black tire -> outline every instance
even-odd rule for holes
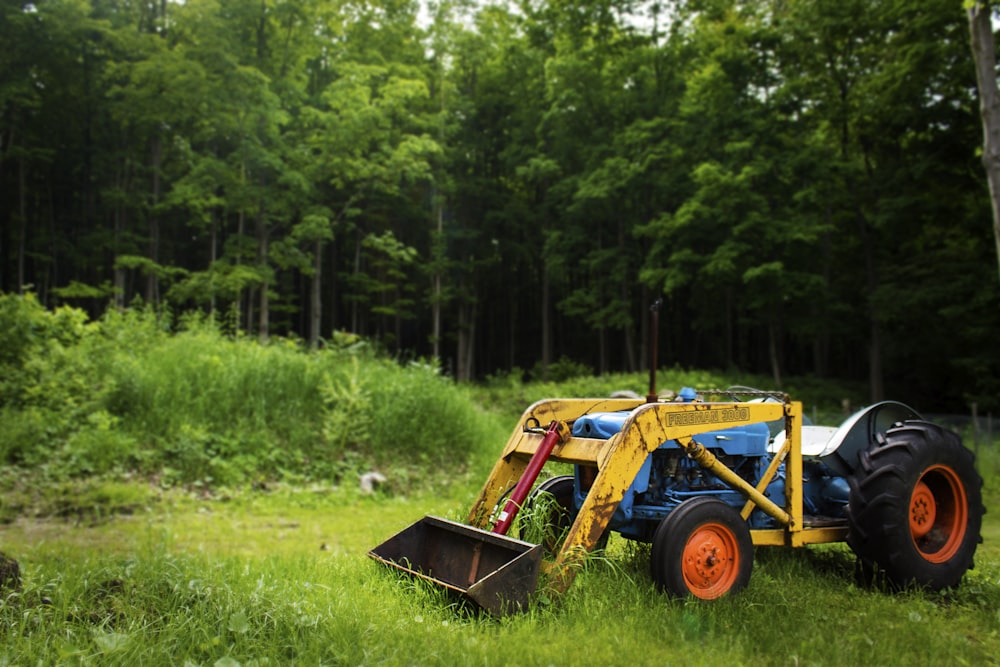
[[[570,476],[557,476],[547,480],[534,489],[526,499],[523,517],[533,517],[533,530],[526,530],[522,524],[521,533],[537,533],[523,535],[522,539],[542,544],[546,554],[551,556],[557,552],[575,518],[576,512],[573,499],[574,489],[574,478]],[[547,512],[543,522],[533,515],[539,511]],[[550,495],[551,499],[541,500],[543,494]],[[541,510],[535,510],[538,503],[544,503]]]
[[[871,581],[880,575],[895,589],[915,586],[936,590],[956,586],[973,564],[974,553],[981,540],[980,532],[984,507],[982,501],[982,479],[974,467],[974,455],[962,445],[957,435],[931,422],[913,420],[899,423],[877,436],[871,447],[859,455],[859,463],[848,479],[850,487],[847,542],[859,559],[859,572],[866,573],[865,579]]]
[[[718,499],[709,497],[698,497],[683,502],[664,519],[656,529],[652,545],[650,563],[652,579],[659,589],[677,598],[693,597],[709,600],[744,589],[749,582],[753,564],[753,546],[749,528],[737,510]]]

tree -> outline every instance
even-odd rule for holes
[[[989,211],[973,147],[981,144],[969,19],[986,17],[984,1],[960,16],[951,0],[680,0],[527,0],[509,4],[448,0],[435,4],[431,26],[420,26],[413,0],[50,0],[3,5],[0,15],[0,188],[0,289],[36,289],[47,306],[69,301],[99,312],[113,295],[118,308],[140,295],[173,308],[233,313],[228,324],[260,335],[298,335],[318,347],[329,330],[347,326],[405,355],[433,355],[461,381],[527,367],[543,374],[555,358],[606,371],[635,369],[650,345],[647,306],[660,294],[665,363],[767,373],[775,385],[794,373],[869,380],[872,396],[997,403],[1000,356],[991,338],[1000,323],[997,238],[981,223]]]
[[[1000,272],[1000,91],[997,84],[996,49],[993,31],[993,16],[995,11],[991,2],[965,2],[980,101],[980,112],[983,129],[983,143],[982,158],[989,186],[998,269]]]

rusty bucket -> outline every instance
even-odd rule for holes
[[[501,616],[527,609],[530,596],[536,587],[543,551],[540,546],[437,517],[428,515],[369,551],[368,555],[386,565],[444,587],[465,597],[495,616]]]

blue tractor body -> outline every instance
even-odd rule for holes
[[[691,459],[676,441],[665,441],[647,457],[639,473],[625,494],[609,524],[609,529],[635,540],[651,542],[656,526],[682,502],[700,496],[711,496],[741,510],[746,502],[746,497]],[[772,427],[761,422],[700,434],[695,439],[741,477],[756,486],[773,459],[772,433],[782,433],[783,426]],[[805,512],[826,522],[845,521],[849,487],[845,477],[838,474],[819,457],[803,457],[803,503]],[[573,423],[572,436],[582,438],[607,439],[620,432],[630,412],[604,412],[585,415]],[[597,472],[592,466],[575,465],[573,503],[577,511],[583,504]],[[785,464],[781,463],[773,479],[762,492],[780,507],[785,505]],[[757,507],[749,516],[748,523],[752,529],[776,528],[778,524],[773,518]],[[685,397],[687,390],[682,390],[680,396]]]

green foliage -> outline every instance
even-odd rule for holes
[[[361,338],[340,332],[323,351],[307,352],[298,342],[276,339],[266,346],[242,336],[228,336],[212,318],[186,316],[173,326],[167,314],[146,308],[110,310],[94,323],[78,310],[45,311],[32,297],[7,297],[0,301],[7,340],[0,423],[5,436],[0,444],[0,461],[36,470],[50,479],[136,472],[159,479],[161,483],[216,487],[279,479],[349,483],[359,474],[375,468],[393,472],[390,489],[401,490],[425,477],[428,465],[439,469],[443,478],[465,474],[470,468],[491,461],[512,423],[526,406],[541,398],[557,396],[607,396],[622,389],[645,395],[645,374],[591,375],[589,368],[565,358],[549,366],[550,382],[524,383],[519,374],[509,374],[480,388],[459,388],[432,363],[412,362],[405,365],[377,356]],[[815,416],[835,424],[843,399],[859,405],[857,388],[791,378],[788,389]],[[657,380],[660,391],[676,391],[682,387],[721,388],[735,384],[772,388],[765,378],[675,369],[662,370]]]
[[[0,395],[0,421],[6,428],[1,449],[5,461],[36,465],[49,462],[52,450],[78,429],[77,424],[83,422],[90,426],[87,421],[92,412],[99,409],[109,387],[99,379],[95,345],[99,347],[94,327],[87,323],[86,314],[77,309],[63,307],[50,312],[41,307],[33,295],[0,295]]]
[[[77,431],[70,434],[60,454],[61,462],[67,471],[75,475],[92,475],[114,470],[126,470],[137,462],[140,456],[139,441],[137,437],[121,428],[121,419],[103,410],[98,410],[87,415],[85,422]]]
[[[25,295],[0,294],[0,361],[3,365],[5,379],[19,367],[24,365],[31,356],[43,355],[47,345],[52,347],[70,345],[79,340],[83,333],[86,316],[81,310],[70,308],[59,308],[51,312],[40,304],[33,292]],[[8,394],[0,394],[5,401],[17,391],[13,386]]]
[[[533,380],[540,381],[563,382],[575,378],[589,377],[594,374],[593,369],[582,363],[574,361],[563,354],[557,361],[543,368],[540,363],[533,368],[530,375]]]
[[[334,337],[335,346],[311,353],[294,340],[275,340],[266,346],[242,336],[226,336],[213,319],[184,316],[173,333],[168,333],[169,318],[150,309],[109,310],[100,321],[87,322],[84,313],[66,308],[49,314],[30,297],[3,297],[5,336],[12,343],[5,351],[0,426],[6,435],[0,443],[0,462],[32,468],[53,479],[134,472],[157,477],[163,483],[218,487],[281,478],[353,483],[355,476],[375,466],[396,471],[399,489],[419,479],[426,464],[440,465],[453,476],[498,444],[503,432],[491,418],[484,417],[465,389],[458,388],[433,365],[414,363],[404,366],[374,354],[358,338],[343,333]]]
[[[336,459],[350,448],[355,448],[369,441],[371,429],[371,400],[368,390],[361,383],[359,376],[359,360],[353,355],[349,360],[349,369],[340,382],[335,384],[329,375],[324,376],[320,389],[324,404],[326,416],[322,428],[322,433],[326,442],[331,448],[331,455]]]

